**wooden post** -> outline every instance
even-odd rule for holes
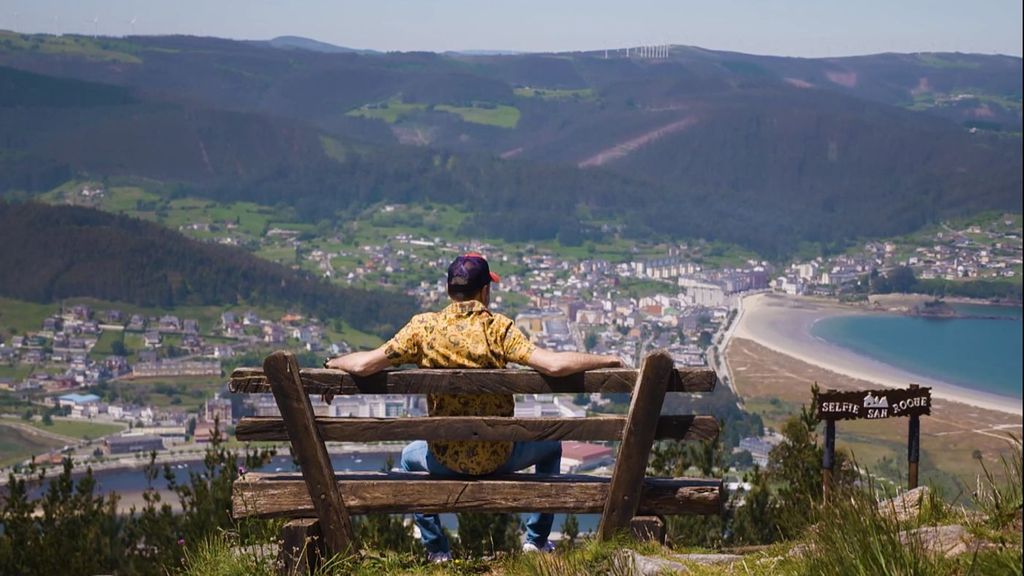
[[[826,431],[822,465],[823,499],[828,502],[831,491],[832,479],[835,457],[835,420],[829,418],[826,422]]]
[[[908,445],[908,489],[912,490],[918,487],[918,468],[920,452],[920,417],[916,414],[909,416]],[[910,389],[918,389],[918,384],[911,384]]]
[[[648,356],[643,362],[632,397],[631,403],[610,484],[608,495],[597,534],[601,540],[610,540],[618,531],[626,529],[637,510],[650,453],[665,394],[673,372],[673,360],[666,351],[660,350]]]
[[[328,453],[315,422],[312,406],[299,377],[299,368],[294,355],[278,350],[264,360],[264,371],[270,383],[277,404],[291,440],[293,457],[298,461],[306,485],[320,522],[325,554],[329,557],[338,554],[354,552],[357,546],[349,516],[344,506]]]
[[[281,546],[278,565],[281,576],[296,576],[306,574],[314,574],[323,559],[322,534],[320,528],[319,520],[311,518],[304,518],[286,522],[281,531]]]
[[[630,522],[630,532],[634,539],[641,541],[655,541],[662,545],[665,544],[666,533],[664,520],[658,516],[636,516]]]

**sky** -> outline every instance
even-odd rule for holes
[[[1022,0],[702,0],[519,0],[511,3],[482,0],[119,0],[0,0],[0,28],[31,33],[76,33],[114,36],[129,35],[185,34],[244,39],[268,39],[283,35],[303,36],[346,47],[391,51],[497,50],[531,52],[590,50],[665,43],[760,54],[814,57],[894,52],[952,51],[1020,56],[1022,51]]]

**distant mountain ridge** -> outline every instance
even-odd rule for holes
[[[675,46],[664,59],[626,58],[620,53],[488,55],[285,50],[266,44],[180,36],[121,39],[0,35],[0,62],[9,77],[26,84],[66,81],[88,82],[96,91],[119,89],[130,101],[58,109],[43,99],[0,107],[0,190],[45,190],[74,175],[130,175],[175,183],[191,194],[290,205],[315,220],[380,200],[411,202],[426,199],[460,204],[480,215],[465,232],[521,239],[560,237],[574,243],[602,234],[721,239],[773,255],[790,253],[804,241],[835,248],[863,237],[900,234],[937,219],[989,209],[1021,211],[1021,58],[959,54],[888,54],[850,58],[808,59],[756,56]]]
[[[328,53],[374,53],[377,51],[367,50],[362,50],[339,46],[332,44],[308,38],[296,36],[279,36],[264,42],[275,48],[294,49],[299,49],[317,52]]]

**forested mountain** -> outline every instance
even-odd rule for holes
[[[180,305],[272,305],[289,308],[298,306],[327,320],[344,319],[357,328],[385,336],[391,334],[417,310],[412,298],[385,291],[368,291],[336,287],[264,260],[236,248],[194,241],[156,224],[85,208],[31,203],[16,204],[0,202],[0,295],[38,302],[50,302],[64,298],[85,296],[146,306],[169,307]]]
[[[570,243],[597,234],[719,239],[739,243],[770,257],[788,254],[805,241],[832,248],[863,237],[900,234],[945,217],[992,209],[1021,211],[1021,58],[958,54],[888,54],[850,58],[812,59],[763,57],[674,46],[663,59],[628,57],[620,50],[565,54],[490,55],[332,52],[298,46],[189,37],[136,37],[116,39],[0,34],[0,81],[13,95],[0,99],[0,190],[43,191],[73,177],[138,176],[173,184],[180,193],[294,206],[301,216],[314,221],[377,201],[415,202],[426,199],[463,205],[480,216],[467,225],[466,233],[520,240],[558,236]],[[58,85],[77,97],[32,97]]]

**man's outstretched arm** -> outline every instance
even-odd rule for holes
[[[537,348],[531,354],[526,364],[545,375],[556,377],[565,376],[589,370],[604,368],[615,368],[623,365],[621,360],[617,357],[574,352],[554,352]]]
[[[367,376],[379,372],[392,365],[391,364],[385,352],[385,346],[382,345],[376,349],[367,351],[355,352],[328,360],[324,367],[342,370],[356,376]]]

